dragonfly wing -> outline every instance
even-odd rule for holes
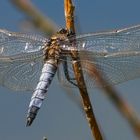
[[[85,56],[85,58],[86,59],[81,61],[83,71],[85,80],[87,87],[93,88],[91,87],[97,86],[97,77],[95,72],[92,78],[91,73],[94,73],[94,67],[96,67],[97,71],[101,72],[103,78],[107,81],[106,84],[107,85],[98,85],[99,86],[106,86],[109,84],[114,85],[130,80],[135,79],[140,77],[140,62],[139,64],[140,58],[140,54],[131,53],[123,54],[125,53],[115,55],[101,56],[95,56],[93,57],[90,52],[84,52],[84,55],[83,53],[82,57]],[[87,54],[89,57],[90,58],[86,58]],[[93,67],[92,69],[90,68]]]
[[[35,87],[39,78],[41,71],[43,63],[43,49],[47,40],[45,38],[38,36],[34,35],[30,35],[18,33],[10,32],[9,31],[0,29],[0,84],[11,89],[16,90],[24,91],[25,90],[33,90]]]
[[[40,73],[41,75],[41,71],[43,64],[43,60],[42,60],[38,58],[38,59],[27,60],[19,61],[18,60],[10,62],[4,62],[0,61],[0,83],[1,85],[11,89],[13,90],[20,91],[26,91],[33,90],[37,84],[37,83],[39,79]]]
[[[140,77],[140,54],[135,53],[125,54],[105,56],[100,56],[93,53],[86,51],[84,53],[80,52],[80,62],[82,66],[83,73],[86,85],[88,88],[92,88],[100,86],[107,86],[108,83],[112,85],[114,85],[130,80],[135,79]],[[72,87],[76,87],[68,81],[64,73],[63,65],[61,64],[59,68],[58,74],[58,78],[60,82],[63,86]],[[97,79],[96,75],[91,76],[91,73],[95,72],[93,71],[95,70],[90,68],[92,67],[96,67],[97,70],[102,73],[103,78],[107,81],[106,85],[97,85]],[[69,61],[68,64],[68,71],[71,78],[74,78],[74,74],[72,66],[72,61]],[[72,81],[75,82],[75,80]]]
[[[66,45],[63,45],[63,48],[68,51],[74,49],[78,51],[79,53],[80,59],[82,66],[84,76],[87,87],[95,87],[96,79],[96,77],[90,77],[88,71],[88,67],[86,67],[86,63],[88,60],[88,64],[90,64],[97,67],[97,69],[104,75],[102,76],[110,82],[108,83],[115,84],[122,83],[122,82],[136,78],[140,76],[140,62],[139,64],[140,58],[140,25],[136,26],[124,29],[112,31],[110,32],[94,33],[81,35],[76,37],[76,49],[71,42],[71,44],[66,43]],[[74,75],[71,69],[72,68],[71,66],[69,72],[70,70],[71,75]],[[66,56],[66,53],[62,55]],[[69,61],[72,62],[72,60]]]
[[[8,56],[20,55],[24,53],[37,52],[41,50],[45,45],[45,44],[47,41],[48,40],[41,36],[32,35],[30,34],[26,34],[20,33],[10,32],[6,30],[0,29],[0,57],[6,56],[10,57]]]
[[[137,25],[130,27],[118,30],[115,31],[122,34],[124,34],[129,35],[127,34],[131,35],[129,34],[133,35],[131,34],[135,35],[139,35],[140,33],[140,25]]]

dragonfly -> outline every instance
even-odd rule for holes
[[[110,31],[91,33],[76,35],[72,35],[68,33],[65,29],[60,30],[58,33],[50,38],[46,38],[42,36],[30,34],[22,33],[11,32],[4,29],[0,29],[0,85],[16,91],[31,91],[33,92],[29,106],[27,116],[27,126],[31,125],[37,114],[46,96],[49,87],[56,73],[61,84],[64,86],[72,88],[77,86],[74,75],[72,64],[74,60],[72,59],[70,54],[73,50],[78,52],[80,60],[78,60],[81,64],[82,69],[85,82],[88,88],[93,88],[99,86],[95,83],[97,82],[96,75],[92,77],[88,68],[86,64],[88,61],[88,65],[93,65],[102,73],[103,77],[113,85],[114,85],[140,77],[140,25],[136,25],[131,27]],[[101,86],[108,86],[106,85],[98,85]]]

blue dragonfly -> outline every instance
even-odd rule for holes
[[[90,76],[88,66],[85,64],[88,60],[88,64],[96,66],[96,69],[100,71],[103,75],[103,77],[113,85],[137,78],[140,76],[140,25],[130,27],[126,28],[112,31],[92,33],[83,34],[74,36],[73,35],[69,36],[65,29],[59,31],[57,34],[48,39],[38,35],[11,32],[0,28],[0,85],[11,89],[17,91],[31,91],[33,92],[29,106],[27,117],[27,126],[31,125],[36,116],[38,111],[40,108],[48,90],[49,86],[55,75],[57,73],[60,83],[65,86],[73,88],[78,86],[75,80],[74,73],[72,65],[73,61],[70,54],[73,50],[77,51],[79,55],[79,60],[81,64],[85,82],[88,88],[93,88],[98,85],[96,85],[96,74],[94,77]],[[76,39],[76,47],[74,47],[73,43]],[[102,86],[108,86],[106,85],[99,85]]]

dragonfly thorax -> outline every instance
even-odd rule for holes
[[[53,35],[47,43],[47,44],[44,50],[45,57],[44,58],[45,61],[49,59],[53,59],[58,61],[60,58],[60,53],[62,52],[62,48],[61,46],[62,42],[68,39],[68,34],[67,30],[63,29],[62,29],[59,31],[54,35]]]

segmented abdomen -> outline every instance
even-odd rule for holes
[[[35,106],[39,108],[40,108],[43,101],[45,97],[48,90],[49,85],[50,85],[53,78],[56,72],[57,68],[56,66],[48,62],[46,62],[43,67],[41,75],[39,81],[35,90],[32,96],[29,107],[30,108],[33,106]]]

